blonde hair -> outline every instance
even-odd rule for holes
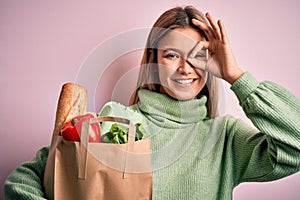
[[[130,101],[130,105],[134,104],[138,102],[138,97],[137,93],[140,88],[151,90],[149,91],[159,92],[160,88],[157,64],[157,55],[158,43],[162,37],[166,35],[169,31],[177,28],[181,28],[190,27],[196,30],[204,37],[208,40],[204,32],[192,23],[193,18],[197,19],[207,24],[208,24],[203,14],[198,10],[192,6],[188,6],[184,7],[176,7],[166,11],[159,17],[153,26],[148,37],[146,45],[141,62],[141,64],[137,84],[136,90],[134,92]],[[218,83],[216,78],[209,73],[208,74],[208,78],[206,84],[197,96],[198,98],[203,95],[207,96],[208,100],[207,99],[208,116],[212,118],[218,116]]]

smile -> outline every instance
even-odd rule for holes
[[[174,81],[181,84],[189,84],[196,80],[197,79],[176,79],[172,80]]]

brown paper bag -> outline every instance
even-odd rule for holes
[[[62,199],[66,200],[70,199],[74,200],[93,199],[118,200],[125,199],[151,199],[152,193],[152,176],[150,146],[150,137],[139,141],[134,141],[135,133],[135,126],[129,120],[121,118],[105,117],[91,119],[83,124],[81,132],[81,142],[66,141],[60,135],[53,135],[44,178],[44,185],[46,194],[49,199]],[[127,144],[93,143],[88,143],[88,134],[91,123],[98,123],[105,121],[113,121],[115,122],[129,124],[129,138]]]

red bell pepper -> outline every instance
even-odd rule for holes
[[[81,129],[83,123],[88,120],[95,117],[93,114],[89,113],[87,114],[74,117],[71,121],[66,122],[63,126],[61,130],[61,134],[62,136],[65,140],[74,141],[80,141]],[[89,136],[89,142],[100,142],[100,137],[101,133],[99,124],[94,123],[89,125],[91,126],[88,136]]]

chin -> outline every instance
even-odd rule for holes
[[[195,98],[197,95],[193,93],[194,94],[188,93],[173,93],[175,94],[171,95],[174,99],[181,100],[183,101],[195,99]]]
[[[178,98],[178,100],[185,101],[191,100],[196,98],[195,97],[195,96],[191,97],[188,97]]]
[[[172,98],[178,100],[182,100],[182,101],[195,99],[195,97],[196,97],[198,93],[194,93],[196,92],[193,90],[189,90],[179,91],[175,89],[175,90],[164,88],[166,87],[161,87],[160,89],[160,93],[166,94]]]

